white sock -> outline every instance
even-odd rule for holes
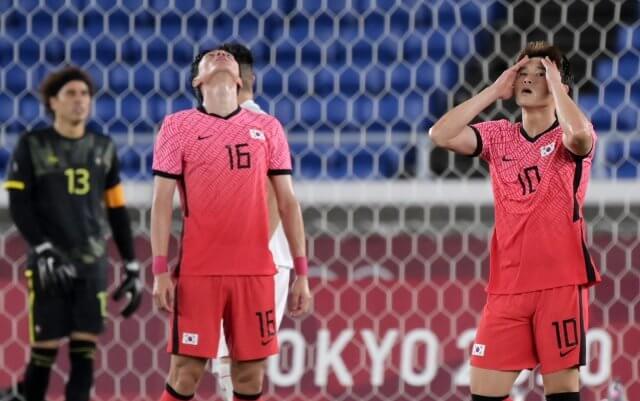
[[[231,378],[230,367],[229,361],[223,361],[219,360],[217,365],[216,374],[218,382],[218,391],[224,400],[225,401],[233,401],[233,386]]]

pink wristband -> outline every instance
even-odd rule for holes
[[[153,259],[152,265],[152,269],[153,275],[163,274],[164,273],[168,272],[168,269],[167,256],[154,256]]]
[[[299,256],[294,258],[293,262],[296,275],[301,276],[307,276],[308,274],[308,262],[306,256]]]

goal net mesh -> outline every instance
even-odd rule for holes
[[[513,1],[501,0],[435,1],[347,0],[335,1],[65,0],[0,2],[0,169],[6,171],[8,158],[20,132],[46,123],[46,113],[38,102],[37,86],[47,72],[68,62],[87,68],[97,81],[92,127],[111,135],[118,145],[136,236],[137,254],[145,269],[145,299],[138,313],[126,321],[117,316],[121,305],[109,303],[110,318],[96,358],[95,400],[158,400],[168,371],[167,317],[152,308],[149,235],[150,173],[153,135],[164,114],[192,106],[188,69],[196,50],[232,39],[246,43],[256,54],[257,102],[282,121],[289,136],[294,162],[294,181],[302,203],[308,239],[314,312],[298,321],[285,317],[280,334],[282,352],[269,363],[266,393],[275,400],[468,400],[468,360],[474,332],[485,298],[484,288],[488,274],[488,243],[493,223],[492,201],[486,166],[475,159],[459,157],[429,145],[426,129],[448,109],[478,92],[499,75],[528,40],[548,40],[560,46],[570,57],[576,78],[575,98],[594,124],[599,135],[586,214],[589,247],[603,274],[603,283],[592,290],[587,366],[582,369],[583,400],[602,401],[614,379],[624,387],[628,400],[640,399],[640,272],[640,142],[638,138],[640,98],[640,7],[636,1]],[[2,194],[0,250],[0,387],[20,379],[28,353],[28,303],[23,275],[26,248],[7,215],[6,194]],[[513,393],[516,401],[544,399],[536,372],[520,376]],[[51,379],[50,400],[61,400],[69,359],[61,351]],[[520,116],[512,102],[499,102],[479,116],[484,119]],[[215,381],[207,374],[196,399],[211,399],[216,392]],[[111,290],[119,281],[119,262],[111,245],[114,269],[110,274]],[[172,239],[173,262],[178,238]]]

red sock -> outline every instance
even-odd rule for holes
[[[261,393],[251,395],[241,394],[234,391],[234,394],[233,401],[260,401],[262,400]]]
[[[164,391],[161,396],[160,401],[185,401],[190,400],[192,399],[194,395],[192,394],[187,396],[180,394],[176,391],[167,383]]]

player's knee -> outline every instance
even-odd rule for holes
[[[548,394],[546,396],[546,400],[549,401],[580,401],[580,396],[579,392],[562,392],[564,393],[560,393]]]
[[[173,359],[169,379],[170,385],[176,390],[184,394],[193,393],[203,373],[205,364],[198,360],[193,358],[188,358],[182,357]]]
[[[509,397],[509,395],[499,396],[485,396],[474,394],[471,395],[471,397],[472,401],[512,401]]]
[[[80,340],[72,339],[69,344],[69,350],[71,357],[72,361],[75,359],[92,360],[94,359],[96,350],[96,342],[92,341]]]
[[[43,368],[50,369],[55,362],[58,350],[57,347],[44,347],[34,346],[31,348],[30,359],[30,363],[36,366]]]
[[[257,394],[261,392],[262,388],[265,365],[265,360],[259,360],[261,361],[241,362],[233,362],[231,372],[234,391],[243,394]]]
[[[550,395],[559,394],[569,394],[578,393],[580,385],[579,373],[578,369],[567,369],[561,371],[543,375],[543,380],[545,393]],[[558,398],[558,400],[564,400],[564,398]]]

